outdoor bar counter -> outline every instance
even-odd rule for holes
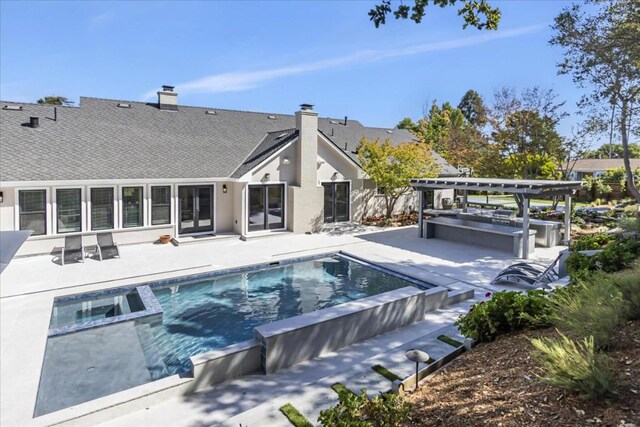
[[[425,238],[437,238],[445,240],[454,241],[492,248],[513,253],[514,257],[523,257],[522,245],[523,229],[507,226],[460,219],[441,217],[429,219],[424,221],[425,230],[424,234]],[[528,249],[528,253],[531,254],[535,252],[535,240],[536,230],[529,230]]]

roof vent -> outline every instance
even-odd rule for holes
[[[267,116],[267,118],[271,120],[276,120],[276,116],[272,115]]]
[[[125,103],[117,103],[117,107],[122,108],[131,108],[131,104]]]
[[[276,138],[276,139],[280,139],[286,136],[288,134],[286,133],[283,133],[279,134]]]
[[[338,124],[341,123],[337,120],[330,120],[330,123],[333,124]]]
[[[39,117],[35,116],[31,116],[30,119],[29,126],[34,129],[39,127]]]
[[[217,115],[217,112],[213,110],[207,110],[205,113],[205,114],[210,115]]]
[[[393,131],[391,130],[386,130],[386,133],[391,134],[393,134]]]
[[[20,111],[24,110],[23,109],[23,107],[19,105],[4,105],[3,108],[3,110]]]

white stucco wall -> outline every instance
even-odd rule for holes
[[[216,223],[216,233],[232,232],[234,228],[234,194],[235,188],[232,182],[226,183],[218,183],[215,188],[216,194],[216,202],[215,211],[216,215],[215,219]],[[223,185],[226,185],[227,189],[227,193],[223,193]]]
[[[15,200],[15,189],[11,187],[0,187],[0,190],[3,194],[3,201],[0,205],[0,230],[7,231],[14,230],[15,218],[15,212],[14,208]]]
[[[286,182],[291,185],[298,185],[296,178],[296,167],[295,163],[297,154],[297,148],[298,144],[294,143],[285,149],[268,162],[251,173],[250,178],[250,182],[262,182],[266,173],[270,175],[269,182]],[[287,165],[284,159],[287,159],[289,163]]]

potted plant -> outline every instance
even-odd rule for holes
[[[162,244],[166,244],[170,242],[171,240],[171,235],[165,234],[167,235],[161,235],[160,237],[160,241]]]

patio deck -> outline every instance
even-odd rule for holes
[[[271,262],[303,255],[343,250],[386,267],[450,289],[472,285],[482,292],[502,289],[488,284],[499,271],[518,260],[508,253],[453,242],[419,239],[415,226],[384,230],[359,226],[338,226],[316,235],[286,235],[246,241],[232,239],[188,244],[179,246],[146,244],[121,247],[121,259],[109,259],[101,262],[89,259],[83,264],[70,264],[63,267],[53,262],[51,255],[15,259],[2,274],[0,289],[0,421],[0,425],[42,425],[42,420],[32,418],[37,394],[53,298],[57,296],[110,288],[136,283],[264,262]],[[534,260],[545,263],[551,262],[563,247],[537,249]]]

